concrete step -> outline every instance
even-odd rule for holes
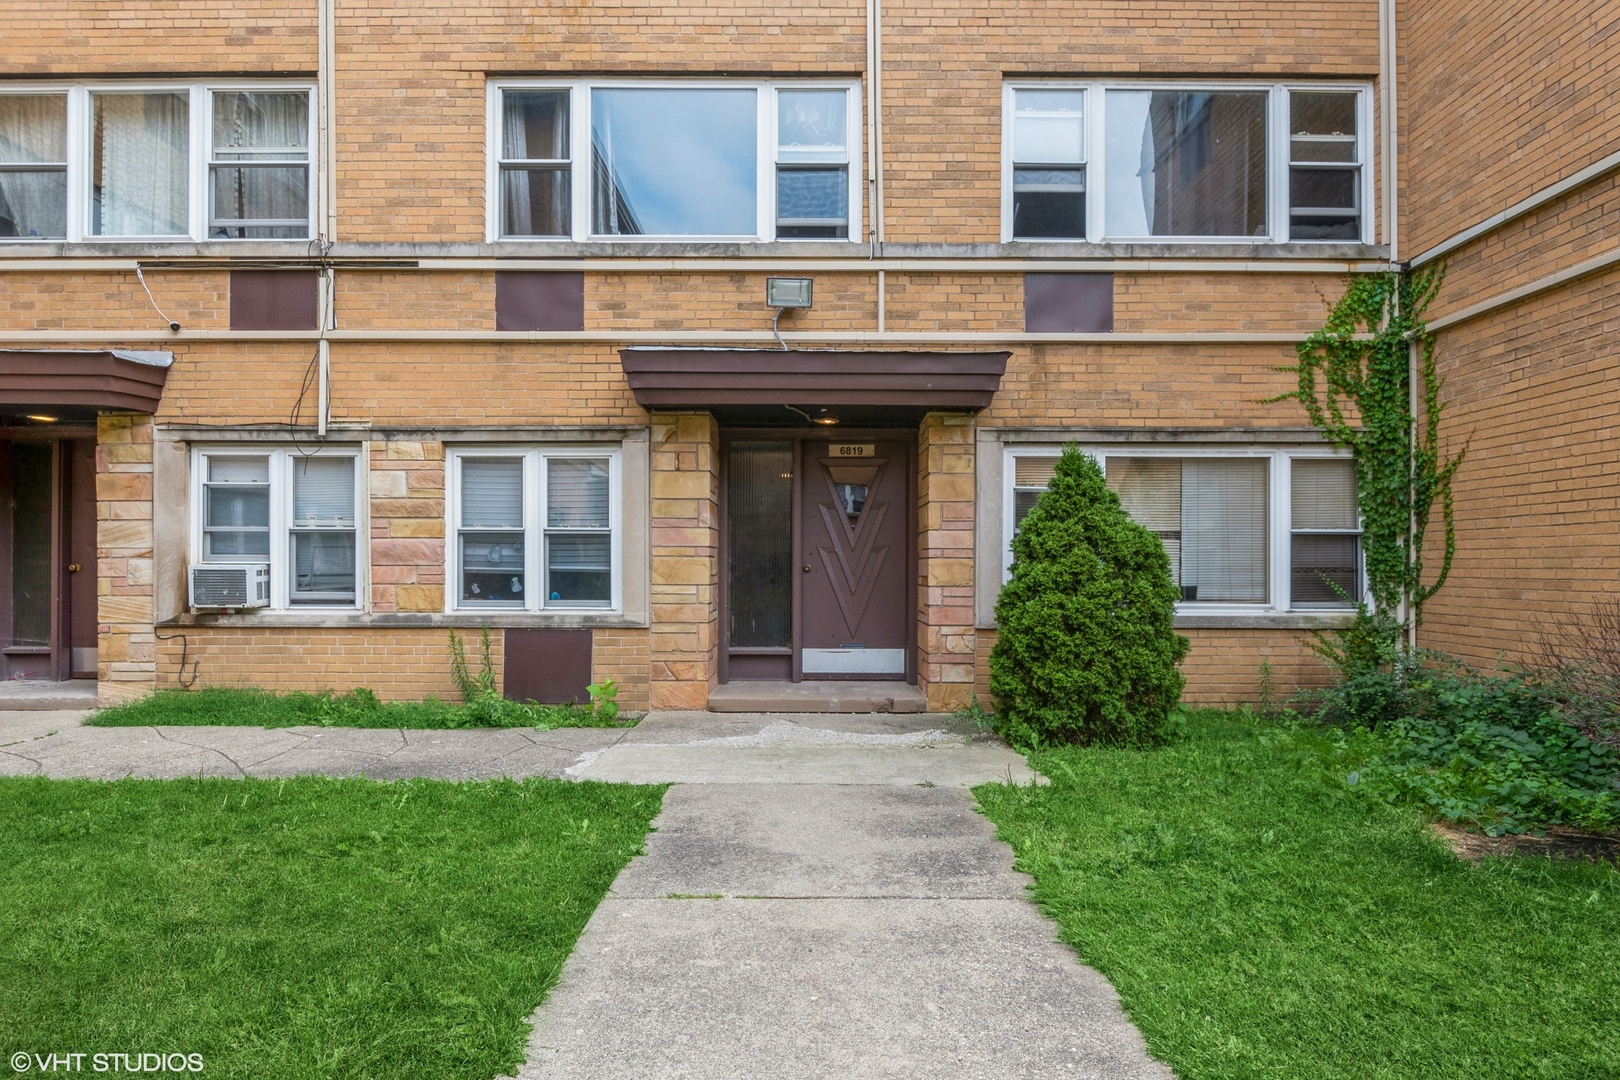
[[[927,711],[926,697],[917,687],[900,681],[806,681],[797,683],[768,681],[736,681],[716,687],[710,694],[708,707],[711,712],[752,713],[922,713]]]
[[[90,679],[78,679],[61,682],[27,679],[0,681],[0,711],[50,711],[95,709],[97,697],[97,681]]]

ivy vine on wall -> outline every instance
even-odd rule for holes
[[[1443,281],[1443,266],[1428,269],[1354,276],[1323,327],[1297,346],[1298,364],[1286,370],[1298,375],[1298,389],[1270,401],[1299,400],[1312,422],[1331,441],[1353,453],[1359,509],[1363,520],[1363,550],[1369,590],[1374,608],[1389,612],[1403,611],[1409,624],[1420,624],[1424,604],[1446,582],[1456,550],[1451,481],[1467,449],[1446,460],[1438,448],[1442,382],[1436,373],[1433,335],[1427,331],[1424,314]],[[1425,585],[1424,545],[1436,501],[1440,503],[1444,533],[1444,554],[1438,570]],[[1414,417],[1411,402],[1412,343],[1416,342],[1419,415]]]

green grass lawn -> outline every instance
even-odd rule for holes
[[[16,1053],[200,1053],[207,1077],[489,1079],[511,1073],[522,1062],[530,1014],[553,983],[587,919],[620,869],[640,849],[663,788],[541,780],[464,783],[303,778],[286,780],[66,781],[0,778],[0,1062]]]
[[[1031,762],[1053,782],[1043,787],[982,786],[974,793],[1035,884],[1035,897],[1061,927],[1061,937],[1112,981],[1153,1052],[1182,1078],[1339,1078],[1371,1079],[1620,1078],[1620,876],[1613,867],[1524,857],[1465,864],[1428,835],[1419,816],[1357,794],[1323,765],[1318,734],[1268,727],[1237,714],[1195,714],[1186,740],[1153,752],[1071,749],[1035,755]]]
[[[367,692],[351,691],[343,695],[299,693],[278,694],[254,688],[205,688],[193,690],[164,690],[137,701],[101,710],[85,721],[88,726],[117,726],[198,725],[283,727],[305,725],[378,728],[436,729],[484,727],[631,727],[635,720],[607,718],[587,706],[521,704],[514,702],[493,702],[494,707],[483,709],[436,700],[380,703]]]

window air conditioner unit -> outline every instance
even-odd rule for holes
[[[220,609],[241,609],[267,607],[269,600],[270,565],[264,563],[246,564],[203,564],[189,566],[189,586],[190,604],[193,608]]]

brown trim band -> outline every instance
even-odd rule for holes
[[[989,406],[1007,366],[1010,352],[948,352],[794,351],[729,349],[625,349],[620,352],[622,368],[638,404],[646,408],[697,407],[733,405],[891,405],[976,411]]]
[[[0,406],[72,406],[127,410],[154,413],[159,405],[168,372],[168,366],[125,359],[110,351],[0,351]]]

